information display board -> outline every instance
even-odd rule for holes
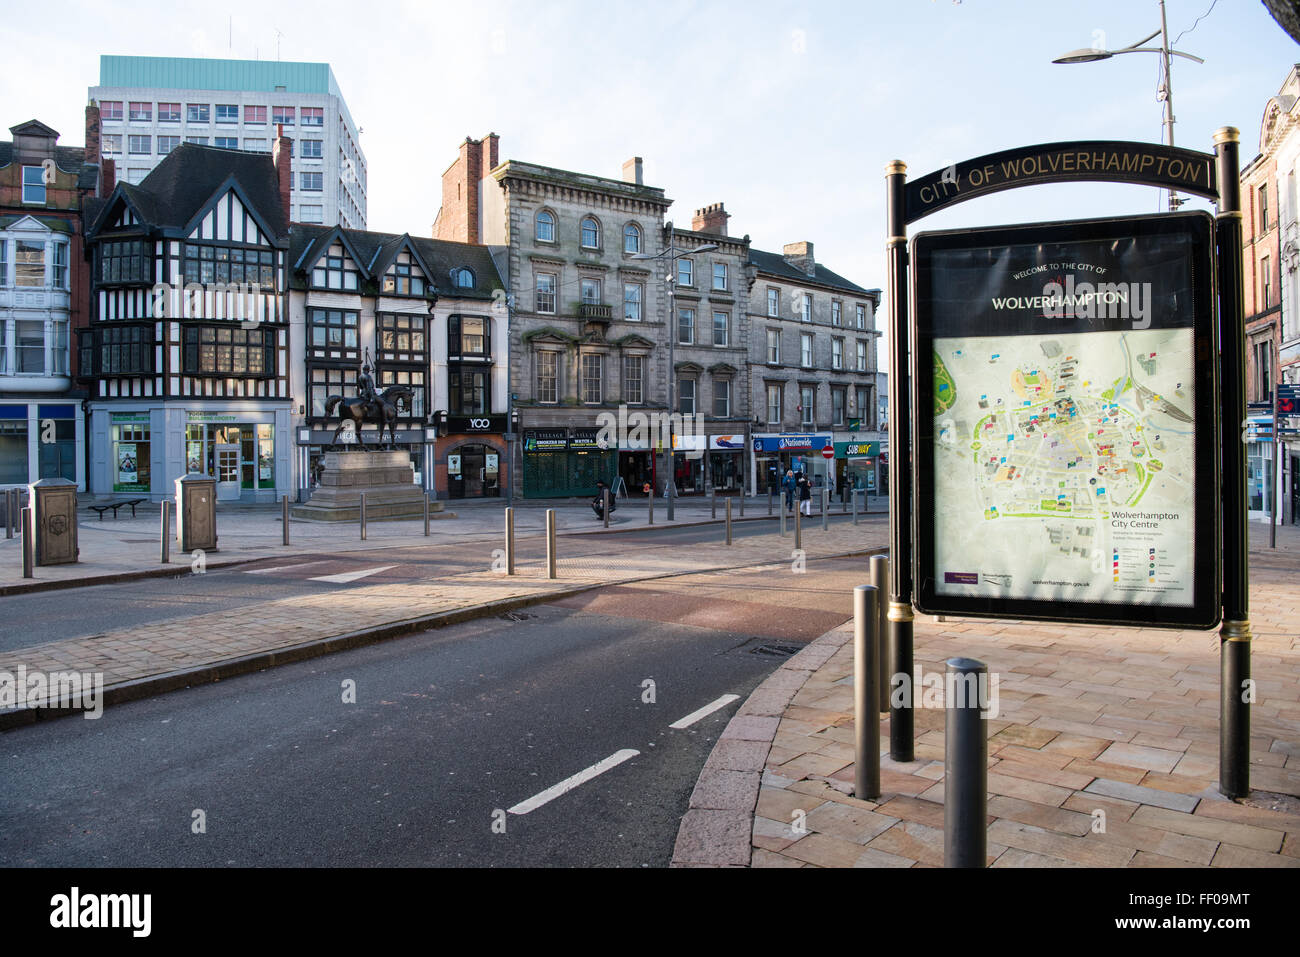
[[[926,613],[1209,628],[1220,618],[1217,328],[1214,294],[1213,219],[1204,212],[918,234],[911,243],[914,268],[913,360],[916,488],[914,569],[917,607]]]

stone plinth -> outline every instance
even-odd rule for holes
[[[292,509],[294,518],[354,522],[359,520],[361,494],[365,493],[367,520],[402,519],[423,517],[424,490],[412,482],[413,475],[408,453],[401,450],[389,451],[366,451],[326,452],[320,480],[309,501]],[[430,514],[442,518],[455,516],[444,511],[443,502],[429,502]]]

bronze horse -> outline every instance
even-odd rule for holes
[[[330,443],[333,449],[347,420],[352,421],[359,445],[364,446],[362,424],[367,421],[379,424],[379,440],[382,448],[384,428],[389,428],[392,449],[396,447],[395,427],[402,407],[409,409],[414,393],[409,386],[393,385],[379,393],[373,405],[362,397],[346,398],[336,395],[328,396],[325,406],[326,414],[332,416],[336,407],[341,406],[341,421]]]

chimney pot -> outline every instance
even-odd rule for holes
[[[727,224],[730,214],[726,213],[723,203],[718,202],[696,210],[695,214],[692,220],[692,230],[696,232],[703,232],[723,236],[727,235]]]

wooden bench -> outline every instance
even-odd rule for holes
[[[92,505],[88,506],[89,509],[97,512],[99,516],[99,520],[102,521],[104,512],[112,508],[112,510],[116,521],[117,511],[120,507],[130,506],[133,519],[135,516],[135,506],[148,500],[144,498],[135,498],[133,499],[126,499],[99,505]]]

